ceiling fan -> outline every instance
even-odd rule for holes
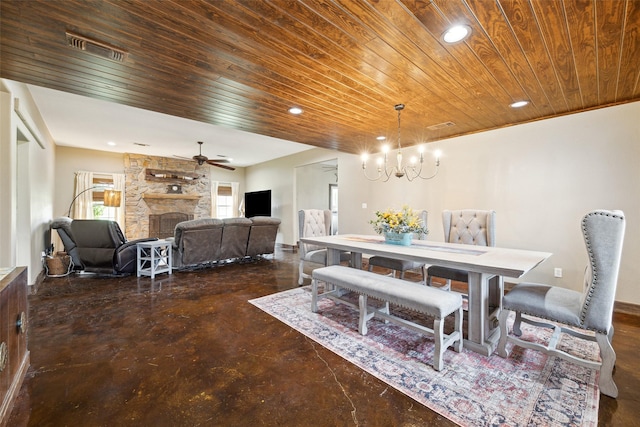
[[[194,155],[191,159],[185,157],[174,155],[174,157],[196,161],[198,165],[202,165],[205,163],[214,166],[233,171],[236,168],[222,164],[225,163],[229,163],[229,159],[210,159],[202,154],[202,148],[203,142],[198,140],[199,147],[200,147],[198,155]]]

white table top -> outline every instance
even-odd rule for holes
[[[171,241],[163,239],[157,239],[159,240],[154,240],[139,242],[135,243],[140,246],[154,247],[159,246],[164,246],[171,245]]]
[[[413,240],[410,246],[393,245],[384,243],[384,237],[377,235],[360,235],[348,234],[328,236],[300,238],[302,242],[322,246],[328,248],[415,261],[427,264],[436,265],[469,271],[492,274],[516,278],[520,277],[550,257],[552,253],[496,247],[489,247],[428,241],[424,240]]]

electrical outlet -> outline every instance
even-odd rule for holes
[[[559,278],[563,277],[562,276],[562,268],[554,268],[554,277]]]
[[[367,207],[367,203],[362,203],[362,209],[366,209]]]

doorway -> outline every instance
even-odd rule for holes
[[[332,214],[331,233],[333,235],[338,234],[338,184],[329,184],[329,208]]]
[[[324,210],[328,209],[332,211],[332,228],[333,232],[337,232],[338,226],[338,159],[338,158],[296,167],[295,174],[296,192],[295,196],[296,216],[295,234],[297,242],[298,237],[297,211],[305,209],[319,209]]]

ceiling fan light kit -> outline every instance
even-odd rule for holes
[[[225,165],[222,163],[229,163],[230,159],[210,159],[202,154],[202,148],[203,142],[198,140],[199,148],[199,154],[193,156],[190,160],[196,161],[200,167],[206,163],[210,165],[233,171],[236,169],[230,166]],[[174,156],[176,157],[186,159],[186,158],[179,156]]]

